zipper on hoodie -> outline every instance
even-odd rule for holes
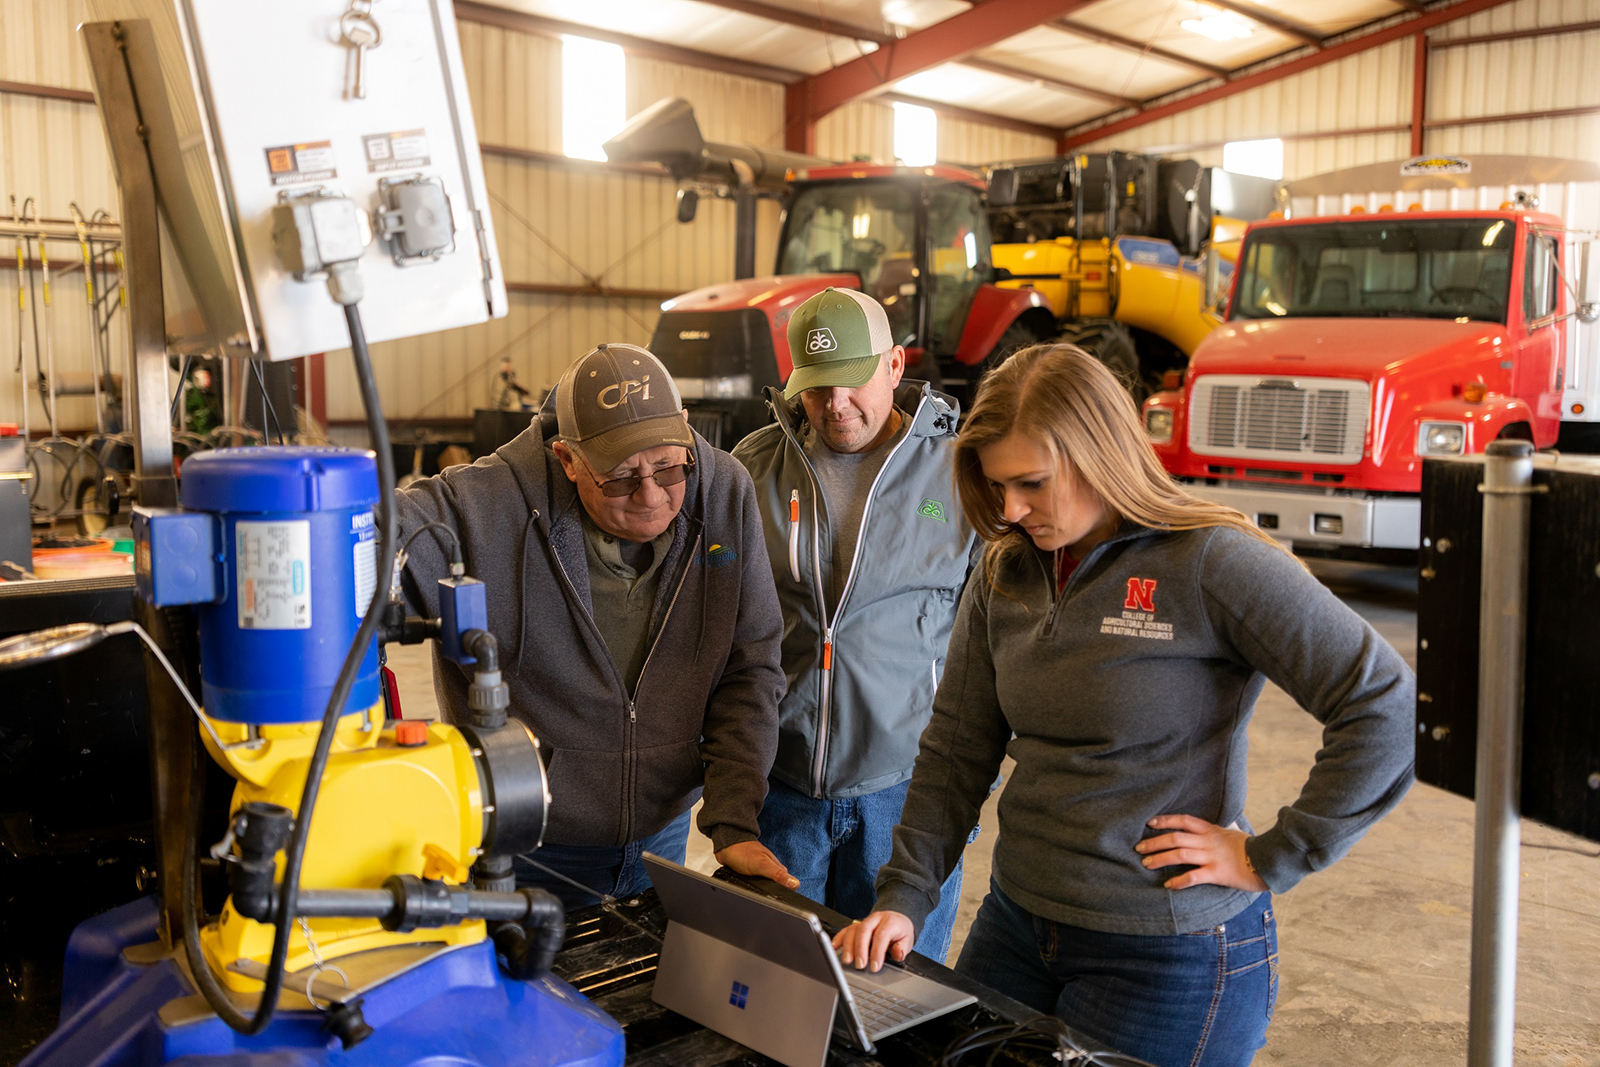
[[[624,762],[624,779],[631,794],[634,769],[633,750],[633,728],[637,723],[635,693],[630,693],[606,642],[590,612],[580,611],[606,653],[605,658],[611,670],[615,684],[622,695],[628,711],[628,725],[625,729],[623,752]],[[697,533],[657,633],[640,671],[641,680],[671,616],[700,545],[702,535]],[[581,602],[560,558],[546,534],[551,559],[574,604],[581,606]],[[623,840],[631,840],[631,818],[629,805],[623,805]]]
[[[799,522],[800,512],[799,489],[792,490],[789,511],[789,535],[788,540],[790,569],[793,580],[798,584],[801,580],[799,570]]]
[[[906,431],[880,467],[871,485],[864,505],[849,569],[837,603],[832,614],[828,615],[821,577],[819,500],[821,496],[820,481],[793,432],[780,419],[780,424],[793,442],[811,481],[813,493],[813,533],[812,542],[816,590],[819,612],[824,618],[822,667],[818,725],[812,771],[812,797],[821,798],[830,727],[833,678],[833,637],[855,580],[861,550],[877,488],[898,453],[911,438],[916,415],[927,401],[926,396],[917,406],[917,412],[908,413]],[[798,512],[798,489],[791,496],[791,517]],[[792,521],[791,541],[798,538]]]

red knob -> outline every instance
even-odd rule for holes
[[[403,747],[416,747],[425,745],[427,741],[428,723],[423,720],[403,720],[396,723],[394,731],[394,740],[397,745]]]

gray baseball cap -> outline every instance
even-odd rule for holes
[[[665,444],[693,448],[693,435],[682,414],[683,403],[672,377],[651,351],[629,344],[602,344],[570,365],[556,385],[555,404],[560,438],[574,447],[597,474],[606,474],[635,453]]]
[[[789,320],[788,335],[793,370],[785,386],[785,399],[792,399],[807,389],[823,387],[857,388],[867,383],[875,374],[883,355],[893,348],[893,338],[885,309],[874,299],[859,291],[829,287],[800,304]]]

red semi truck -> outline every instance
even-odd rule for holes
[[[1146,431],[1167,469],[1203,497],[1238,508],[1271,533],[1309,554],[1402,559],[1419,547],[1421,466],[1426,457],[1478,453],[1499,436],[1527,439],[1539,447],[1594,447],[1600,426],[1600,382],[1595,307],[1587,295],[1588,245],[1600,216],[1600,166],[1520,157],[1422,158],[1328,175],[1285,186],[1286,217],[1254,223],[1245,233],[1222,324],[1195,351],[1179,386],[1150,396],[1143,408]]]

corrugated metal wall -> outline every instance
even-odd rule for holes
[[[1435,120],[1600,107],[1600,31],[1593,30],[1435,50],[1430,63],[1428,119]],[[1426,145],[1429,151],[1469,154],[1475,152],[1552,156],[1600,162],[1600,113],[1572,116],[1548,114],[1537,119],[1440,128],[1428,131]],[[1438,38],[1446,40],[1549,26],[1600,22],[1600,0],[1522,0],[1443,26]]]
[[[973,165],[1047,157],[1055,155],[1054,139],[1034,135],[1003,127],[956,118],[941,114],[938,121],[938,157],[941,161]]]
[[[1290,179],[1340,168],[1407,156],[1410,136],[1406,130],[1349,136],[1315,136],[1325,132],[1405,125],[1410,121],[1413,44],[1402,40],[1148,124],[1086,148],[1087,152],[1114,148],[1164,151],[1191,156],[1208,165],[1221,165],[1224,141],[1284,137],[1284,177]]]
[[[875,162],[889,163],[893,161],[893,108],[888,104],[870,101],[857,101],[838,109],[818,120],[815,139],[816,154],[826,158],[842,161],[851,161],[859,156]]]
[[[74,201],[87,216],[100,207],[115,213],[120,209],[99,115],[92,106],[72,101],[0,93],[0,214],[10,215],[13,196],[19,208],[32,197],[35,215],[66,219]],[[81,90],[90,89],[87,62],[74,27],[89,17],[88,0],[8,0],[0,9],[0,79]],[[35,287],[23,325],[23,355],[31,377],[35,360],[34,313],[39,314],[39,351],[42,358],[45,337],[52,336],[56,368],[61,374],[89,373],[91,334],[78,248],[73,242],[51,242],[48,248],[53,273],[70,266],[73,272],[55,278],[52,285],[53,306],[47,311],[42,305],[42,275],[34,273]],[[0,237],[0,395],[0,422],[24,422],[20,378],[13,372],[18,354],[16,249],[13,241]],[[56,414],[62,429],[93,426],[94,410],[90,399],[63,398]],[[33,390],[28,413],[35,431],[48,424],[44,407]],[[114,330],[113,364],[120,369],[127,348],[121,330]],[[40,258],[36,242],[28,258]]]
[[[1415,43],[1409,38],[1212,103],[1087,146],[1090,151],[1110,148],[1167,150],[1191,155],[1207,164],[1221,164],[1221,141],[1268,137],[1284,137],[1284,177],[1291,179],[1410,155],[1409,129],[1352,135],[1333,132],[1410,125]],[[1600,106],[1600,30],[1431,50],[1429,60],[1426,119],[1437,122]],[[1600,115],[1545,115],[1511,121],[1430,128],[1425,133],[1425,152],[1534,154],[1600,161]],[[1522,0],[1446,24],[1434,33],[1437,40],[1600,21],[1600,0]]]

